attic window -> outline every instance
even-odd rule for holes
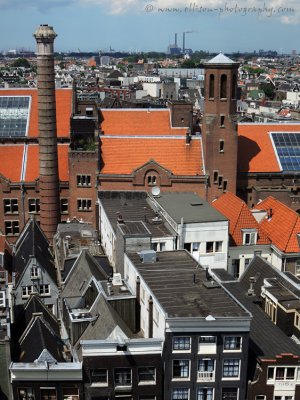
[[[91,117],[93,116],[93,108],[91,107],[87,107],[86,110],[86,116]]]
[[[243,236],[243,245],[255,245],[257,241],[257,231],[255,230],[242,230]]]

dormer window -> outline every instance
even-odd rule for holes
[[[243,237],[243,245],[255,245],[257,241],[257,231],[254,229],[244,229],[243,231],[242,229]]]
[[[31,270],[31,279],[39,279],[40,277],[40,269],[37,267],[32,267]]]

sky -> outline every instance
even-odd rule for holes
[[[182,0],[0,0],[0,51],[23,48],[35,50],[34,32],[40,24],[52,25],[58,36],[55,41],[55,51],[108,51],[110,47],[118,51],[138,52],[143,51],[166,51],[169,44],[174,43],[175,32],[178,34],[178,44],[181,48],[183,32],[187,32],[186,37],[186,47],[195,50],[230,53],[236,51],[275,50],[280,54],[290,54],[293,49],[300,53],[300,0],[203,0],[196,1]]]

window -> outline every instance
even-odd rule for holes
[[[217,345],[216,336],[200,336],[199,339],[199,343],[198,352],[201,354],[215,354],[217,349]]]
[[[235,74],[233,74],[232,79],[232,86],[231,95],[232,99],[236,99],[237,87],[237,78]]]
[[[156,379],[156,371],[154,367],[142,367],[138,368],[138,379],[139,383],[155,383]]]
[[[197,391],[197,400],[213,400],[213,388],[207,387],[203,387],[205,388],[199,388]]]
[[[89,199],[77,199],[77,207],[78,211],[91,211],[91,200]]]
[[[40,269],[37,267],[32,267],[31,270],[31,279],[36,279],[40,278]]]
[[[153,250],[158,251],[165,251],[166,249],[166,242],[156,242],[152,243],[152,246]]]
[[[23,298],[31,296],[29,295],[34,292],[34,289],[32,285],[27,285],[29,286],[22,286],[22,296]]]
[[[36,198],[31,198],[33,199],[28,199],[28,210],[30,213],[34,213],[36,214],[40,213],[40,199]]]
[[[227,97],[227,76],[224,74],[221,75],[220,90],[220,98],[222,99],[226,99]]]
[[[173,337],[173,350],[176,351],[187,351],[191,350],[191,338],[187,336],[185,337],[180,336],[176,337],[177,336]]]
[[[215,78],[213,74],[211,74],[209,78],[209,98],[214,98],[214,92]]]
[[[108,373],[107,369],[91,369],[90,371],[90,375],[91,383],[102,385],[104,385],[108,383]]]
[[[173,360],[173,379],[188,378],[189,378],[189,367],[190,361],[188,360]]]
[[[214,242],[206,242],[206,253],[209,253],[222,252],[223,244],[223,242],[221,241],[218,241]]]
[[[221,139],[219,141],[219,151],[220,153],[224,153],[224,141],[225,140]]]
[[[132,382],[131,377],[131,368],[116,368],[114,372],[114,378],[116,387],[117,386],[131,386]]]
[[[193,242],[192,245],[192,251],[199,251],[200,247],[200,242]]]
[[[295,327],[299,329],[300,329],[299,325],[300,319],[299,314],[295,313],[294,322]]]
[[[41,284],[39,288],[39,292],[41,296],[49,296],[50,294],[50,285],[48,284]]]
[[[157,184],[157,177],[154,175],[148,175],[147,177],[147,181],[149,186],[153,186]]]
[[[8,236],[18,236],[19,234],[19,221],[15,220],[16,221],[5,221],[5,234]]]
[[[225,126],[225,116],[221,116],[220,119],[220,127],[224,128]]]
[[[189,398],[189,389],[187,388],[174,388],[172,394],[172,400],[188,400]]]
[[[56,400],[57,398],[56,389],[54,388],[41,388],[40,390],[41,396],[41,400]]]
[[[68,199],[61,198],[63,199],[60,200],[61,212],[63,214],[67,214],[68,212]]]
[[[239,372],[240,360],[238,359],[225,359],[223,363],[223,378],[238,378],[239,376]]]
[[[223,191],[226,192],[227,190],[228,182],[229,181],[225,180],[223,182]]]
[[[203,358],[198,361],[198,380],[203,381],[213,381],[215,378],[214,373],[215,375],[214,368],[215,362],[213,359],[207,358]]]
[[[223,388],[222,391],[222,395],[221,399],[224,400],[238,400],[238,389],[236,388]]]
[[[5,291],[0,291],[0,307],[4,307],[6,306]]]
[[[267,379],[270,380],[280,380],[278,381],[287,380],[294,380],[296,377],[296,371],[294,367],[283,367],[280,366],[276,367],[270,367],[268,368],[268,372]]]
[[[219,175],[218,178],[218,186],[221,190],[223,183],[223,176]]]
[[[254,231],[248,231],[242,230],[243,234],[243,244],[246,245],[255,245],[256,243],[257,237],[257,233],[254,229]]]
[[[4,204],[4,214],[18,214],[18,199],[5,199],[3,200]]]
[[[213,181],[215,184],[218,183],[218,171],[213,171]]]
[[[224,339],[224,350],[239,351],[241,350],[241,337],[237,336],[226,336]]]
[[[79,389],[75,387],[73,388],[63,388],[63,399],[66,400],[79,400]]]
[[[266,398],[266,396],[264,395],[256,395],[255,400],[265,400]]]
[[[214,242],[206,242],[206,253],[212,253],[214,250]]]
[[[295,264],[295,273],[297,276],[300,275],[300,260],[298,259]]]
[[[33,389],[31,387],[27,387],[25,388],[18,388],[17,391],[18,396],[18,400],[25,400],[34,399]]]
[[[91,187],[91,175],[77,175],[77,186],[80,187]]]

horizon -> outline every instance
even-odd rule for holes
[[[32,34],[40,24],[52,25],[58,36],[55,41],[55,52],[108,52],[111,47],[116,51],[134,53],[155,51],[166,52],[168,45],[175,43],[175,33],[177,33],[178,46],[182,48],[183,32],[185,32],[186,48],[217,53],[221,52],[229,54],[239,52],[251,52],[261,49],[275,51],[279,54],[291,54],[293,50],[300,52],[298,44],[300,15],[300,4],[295,0],[291,0],[287,6],[283,0],[272,0],[266,3],[262,0],[240,1],[238,5],[235,1],[207,0],[204,7],[200,2],[176,0],[64,0],[13,0],[0,0],[0,33],[3,39],[1,45],[3,52],[23,48],[35,52],[35,42]],[[13,21],[14,29],[10,29]]]

